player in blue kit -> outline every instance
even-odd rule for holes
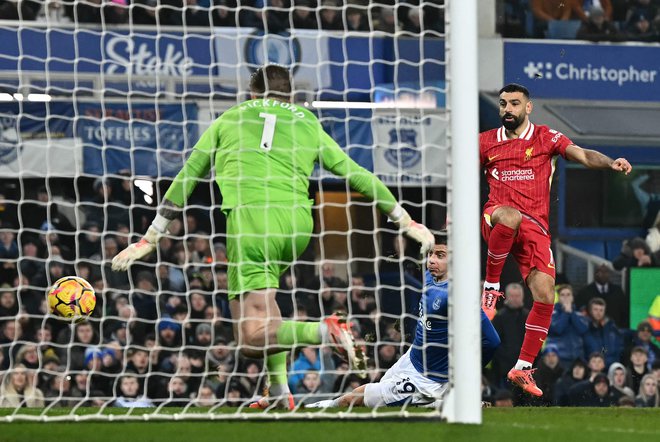
[[[372,383],[360,386],[352,392],[332,400],[324,400],[306,406],[309,408],[318,408],[360,406],[370,407],[411,405],[422,406],[436,405],[437,401],[441,401],[448,388],[448,287],[447,262],[448,252],[445,235],[436,235],[436,242],[428,255],[425,282],[425,289],[419,304],[419,318],[412,347],[389,369],[378,383]],[[481,315],[482,343],[482,356],[484,365],[488,363],[501,342],[499,336],[483,311]]]

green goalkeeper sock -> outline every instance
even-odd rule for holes
[[[283,321],[278,329],[276,334],[277,338],[277,343],[281,346],[292,346],[300,344],[321,344],[320,322],[314,322]]]
[[[270,396],[278,396],[284,393],[288,392],[287,365],[287,352],[280,352],[267,356],[266,363],[268,374],[268,380],[270,387]]]

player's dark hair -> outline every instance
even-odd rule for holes
[[[249,85],[251,93],[259,97],[268,97],[289,100],[291,99],[292,83],[290,73],[288,69],[282,66],[273,64],[264,66],[256,70],[251,76]]]
[[[436,245],[447,245],[447,231],[445,230],[440,230],[442,231],[438,231],[438,233],[434,234],[435,244]]]
[[[510,83],[501,88],[498,95],[500,95],[505,92],[507,93],[518,92],[522,93],[528,100],[530,98],[530,94],[528,89],[524,86],[516,83]]]

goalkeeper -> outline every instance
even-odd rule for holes
[[[448,377],[448,295],[447,254],[446,236],[436,235],[436,243],[428,255],[425,290],[419,305],[419,317],[412,346],[385,374],[380,382],[362,385],[351,392],[332,400],[324,400],[305,406],[309,408],[317,408],[363,406],[371,407],[412,405],[421,406],[438,406],[449,386]],[[500,338],[485,313],[481,311],[482,348],[483,365],[488,364],[500,343]],[[475,349],[462,349],[467,352]]]
[[[252,99],[228,109],[205,131],[166,193],[156,216],[144,237],[121,252],[112,261],[113,270],[125,270],[135,261],[152,253],[171,221],[179,214],[197,183],[209,174],[211,164],[215,164],[215,178],[223,196],[222,210],[227,218],[227,243],[229,299],[235,334],[243,354],[249,357],[266,357],[270,398],[264,398],[255,405],[263,409],[271,405],[293,408],[293,400],[288,388],[286,372],[287,351],[297,345],[329,343],[336,345],[354,369],[364,373],[366,362],[360,346],[356,345],[346,322],[334,314],[320,322],[283,321],[274,297],[281,275],[308,245],[313,228],[311,212],[312,201],[308,197],[309,179],[317,162],[336,175],[346,178],[351,188],[369,198],[409,237],[419,243],[423,254],[433,245],[433,236],[426,227],[413,221],[382,182],[350,159],[324,130],[316,117],[309,111],[291,103],[292,87],[289,71],[282,66],[268,65],[257,70],[249,80]]]

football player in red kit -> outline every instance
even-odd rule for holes
[[[482,234],[488,245],[488,251],[482,308],[491,319],[495,314],[495,304],[500,295],[500,276],[508,254],[512,253],[517,262],[523,278],[533,295],[534,303],[526,322],[526,331],[518,361],[508,374],[508,379],[528,393],[537,396],[543,394],[534,381],[532,365],[547,336],[554,304],[555,267],[551,249],[548,220],[551,181],[555,166],[556,156],[560,155],[568,160],[578,162],[591,169],[610,169],[627,174],[633,169],[625,158],[612,159],[596,151],[579,147],[561,133],[546,126],[533,124],[529,118],[533,105],[527,89],[519,84],[509,84],[499,91],[499,113],[503,126],[480,134],[480,163],[486,174],[490,192],[482,217]]]

